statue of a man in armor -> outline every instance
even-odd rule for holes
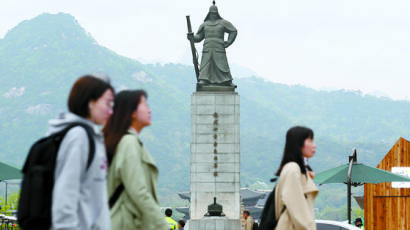
[[[232,82],[232,77],[228,63],[225,49],[233,43],[237,35],[237,29],[228,21],[224,19],[219,15],[218,10],[214,3],[210,8],[208,13],[204,21],[200,26],[196,34],[188,33],[188,39],[192,40],[196,43],[200,42],[205,39],[203,46],[201,61],[199,70],[198,85],[214,85],[236,87]],[[225,33],[229,34],[227,41],[224,40]]]

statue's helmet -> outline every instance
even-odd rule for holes
[[[213,6],[210,6],[209,11],[209,13],[214,12],[214,13],[218,13],[218,9],[215,5],[211,5]]]
[[[219,19],[223,19],[219,14],[217,6],[213,5],[211,5],[209,9],[209,12],[206,17],[204,21],[210,20],[209,19],[211,13],[215,13],[217,14],[217,18]]]

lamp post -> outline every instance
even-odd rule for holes
[[[354,163],[357,163],[357,156],[356,149],[354,149],[353,152],[352,156],[349,156],[349,164],[347,180],[347,188],[348,194],[347,198],[348,208],[347,212],[348,218],[348,223],[351,224],[351,178],[352,168]]]

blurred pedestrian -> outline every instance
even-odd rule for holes
[[[313,170],[307,170],[304,159],[312,158],[315,154],[316,148],[314,141],[314,132],[309,128],[297,126],[288,130],[286,137],[286,141],[282,160],[279,168],[275,174],[280,177],[276,186],[275,197],[275,205],[277,224],[276,230],[316,230],[314,211],[314,201],[318,193],[318,190],[311,177],[314,177]]]
[[[185,226],[185,221],[182,219],[178,221],[178,230],[183,230]]]
[[[107,156],[109,164],[108,186],[109,200],[111,211],[112,228],[124,230],[132,229],[157,230],[168,230],[168,226],[161,212],[158,199],[157,190],[158,169],[154,161],[151,156],[145,148],[139,136],[143,128],[151,125],[151,111],[147,103],[147,93],[142,90],[125,90],[117,94],[115,98],[114,113],[109,120],[104,129],[105,142],[107,150]]]
[[[248,210],[244,210],[243,213],[244,220],[245,222],[244,226],[244,230],[253,230],[253,227],[254,221],[250,214],[250,211]]]
[[[360,218],[356,218],[354,222],[355,226],[359,228],[364,229],[363,223],[362,222],[362,218],[358,217]]]
[[[54,184],[52,196],[52,219],[51,230],[82,229],[110,230],[111,225],[109,215],[109,208],[107,203],[108,197],[106,188],[107,186],[107,162],[103,136],[99,128],[93,126],[98,125],[104,125],[113,112],[112,108],[114,97],[114,90],[108,81],[91,75],[87,75],[80,78],[76,81],[71,89],[68,100],[68,106],[69,112],[60,114],[58,118],[50,121],[49,124],[48,134],[59,132],[73,123],[81,123],[89,127],[93,134],[93,140],[95,147],[94,156],[92,161],[88,167],[90,144],[88,136],[86,131],[83,127],[77,126],[69,130],[64,137],[58,151],[54,175]]]
[[[177,222],[173,219],[172,218],[172,209],[168,208],[165,211],[165,216],[166,216],[165,218],[169,226],[169,228],[170,230],[174,230],[178,229]]]

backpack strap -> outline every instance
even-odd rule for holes
[[[89,130],[91,129],[91,127],[87,127],[84,129],[86,129],[89,141],[89,155],[86,169],[88,170],[94,158],[95,154],[95,144],[93,134],[93,130]]]
[[[115,190],[113,194],[110,198],[109,201],[109,208],[112,209],[124,189],[124,185],[122,182]]]
[[[73,122],[75,123],[71,123],[65,128],[61,131],[59,133],[63,138],[69,130],[77,126],[80,126],[85,129],[86,132],[88,137],[89,145],[89,156],[88,158],[86,170],[88,170],[94,158],[95,154],[95,142],[93,136],[94,131],[93,131],[92,127],[88,125],[81,122]]]

